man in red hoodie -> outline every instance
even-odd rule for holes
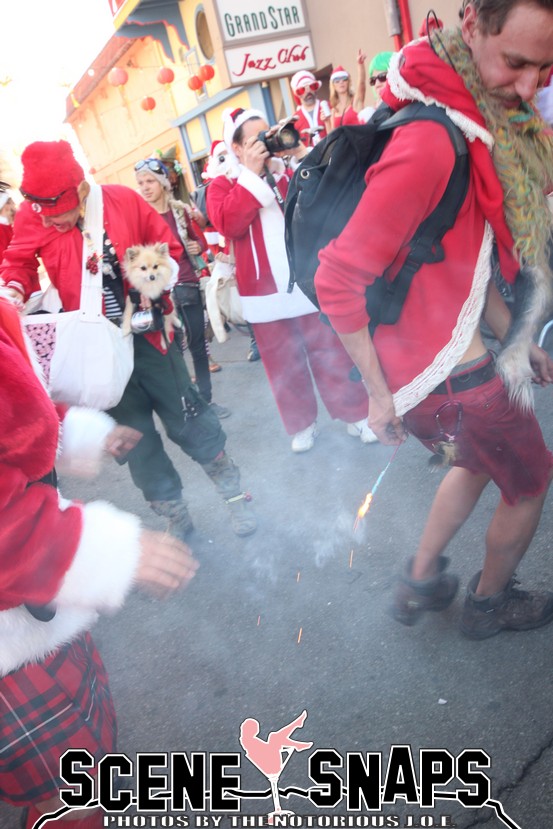
[[[532,102],[537,90],[545,81],[553,63],[553,9],[550,0],[465,0],[460,29],[436,33],[407,47],[392,59],[383,100],[396,110],[414,100],[441,105],[467,138],[471,173],[466,198],[453,228],[443,237],[444,260],[420,267],[396,325],[377,327],[371,339],[364,294],[366,286],[385,273],[392,281],[405,259],[413,233],[438,204],[447,185],[455,160],[452,146],[444,126],[428,121],[415,122],[395,131],[380,159],[366,174],[367,189],[342,235],[321,252],[316,284],[322,306],[360,370],[370,397],[369,424],[384,444],[399,444],[409,431],[453,466],[440,486],[422,538],[396,592],[392,613],[403,624],[414,624],[424,611],[445,609],[455,597],[459,579],[444,572],[448,561],[441,553],[474,508],[486,485],[493,479],[502,496],[487,533],[484,567],[469,583],[460,627],[465,635],[479,640],[508,629],[526,630],[553,620],[553,593],[515,589],[514,572],[534,536],[552,474],[553,461],[532,411],[531,379],[542,385],[553,381],[553,363],[531,340],[549,299],[552,274],[549,262],[551,221],[543,186],[552,189],[553,141]],[[491,277],[490,254],[494,239],[503,277],[512,284],[517,276],[526,285],[524,314],[513,321]],[[504,348],[496,367],[481,338],[479,325],[482,315]]]
[[[0,279],[19,306],[39,287],[37,275],[37,256],[41,257],[53,285],[58,290],[64,311],[78,310],[80,303],[83,245],[91,243],[90,234],[83,232],[82,219],[89,197],[101,197],[103,206],[103,250],[90,250],[90,257],[101,263],[98,277],[103,279],[104,314],[116,323],[120,321],[129,286],[122,276],[120,264],[130,246],[166,242],[173,258],[178,261],[183,247],[158,213],[130,188],[117,185],[91,186],[66,141],[32,143],[22,154],[23,174],[21,191],[25,201],[17,214],[12,241],[0,268]],[[115,420],[142,433],[142,439],[127,457],[132,478],[156,513],[168,519],[170,531],[183,540],[194,528],[182,495],[182,481],[164,449],[152,417],[155,411],[163,422],[168,437],[204,469],[229,507],[232,530],[238,535],[249,535],[256,530],[256,520],[241,488],[238,468],[224,451],[226,437],[215,414],[193,384],[171,332],[169,348],[164,349],[159,329],[134,334],[134,370],[120,403],[109,412]],[[172,307],[168,301],[165,312]]]

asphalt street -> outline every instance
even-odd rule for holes
[[[300,816],[364,816],[365,821],[351,826],[439,826],[547,829],[553,824],[551,676],[553,672],[552,626],[526,633],[506,633],[479,643],[462,638],[458,628],[464,589],[482,562],[484,533],[499,496],[491,486],[447,553],[462,583],[459,595],[446,613],[428,614],[415,628],[400,627],[387,613],[394,580],[415,547],[442,471],[430,472],[427,453],[412,437],[400,448],[383,479],[358,533],[352,533],[357,509],[391,458],[393,449],[379,445],[364,446],[320,409],[320,435],[310,453],[294,455],[277,413],[261,362],[247,363],[248,338],[234,331],[228,343],[211,347],[224,370],[213,376],[215,400],[233,409],[225,424],[228,451],[239,465],[259,520],[259,531],[249,539],[237,539],[230,530],[225,507],[201,469],[170,444],[168,449],[185,483],[186,494],[197,529],[191,541],[201,569],[186,591],[161,604],[135,592],[116,616],[102,619],[93,634],[108,668],[119,719],[119,749],[134,759],[137,752],[193,752],[241,754],[240,769],[226,772],[239,777],[229,788],[268,793],[268,781],[240,751],[240,724],[247,718],[257,718],[263,739],[307,710],[307,721],[293,736],[314,743],[309,751],[293,753],[279,781],[283,806]],[[456,797],[466,785],[455,778],[437,790],[454,794],[424,809],[401,798],[371,811],[350,812],[344,795],[334,807],[319,808],[304,791],[316,784],[309,780],[308,756],[324,748],[337,752],[324,757],[345,757],[347,753],[381,753],[381,785],[394,780],[387,758],[407,758],[410,746],[416,783],[422,785],[419,762],[420,749],[447,750],[455,759],[466,749],[479,749],[491,757],[491,767],[480,771],[491,780],[489,799],[503,806],[502,818],[492,804],[467,809]],[[60,481],[63,495],[90,500],[101,497],[140,515],[147,527],[164,529],[164,520],[154,515],[132,484],[127,468],[108,461],[95,482]],[[518,574],[524,585],[553,589],[553,562],[550,554],[553,524],[550,496],[538,532]],[[549,445],[553,446],[552,389],[536,391],[537,412]],[[271,797],[242,797],[237,815],[265,815],[273,809]],[[0,827],[17,829],[18,811],[0,807]],[[345,787],[351,782],[344,766],[333,770]],[[400,762],[395,791],[405,782],[407,766]],[[201,825],[189,809],[190,826]]]

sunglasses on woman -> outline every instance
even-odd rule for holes
[[[156,159],[145,159],[139,161],[135,164],[134,169],[137,172],[146,168],[155,173],[167,175],[168,171],[166,167],[160,162]]]
[[[305,86],[301,86],[296,88],[296,94],[301,97],[309,90],[315,92],[319,89],[319,85],[317,82],[313,82]]]
[[[370,77],[369,82],[370,86],[374,86],[377,82],[383,83],[386,82],[387,78],[387,73],[383,72]]]

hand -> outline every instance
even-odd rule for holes
[[[553,382],[553,362],[546,351],[535,344],[532,344],[530,350],[530,363],[534,373],[533,382],[543,387]]]
[[[193,255],[197,255],[201,253],[201,247],[199,243],[195,241],[189,240],[185,244],[187,253]]]
[[[116,458],[120,459],[128,454],[140,440],[143,436],[142,433],[128,426],[120,425],[116,425],[105,441],[104,450]]]
[[[155,598],[163,599],[178,589],[186,587],[195,574],[200,564],[193,558],[190,548],[182,542],[166,533],[143,530],[140,537],[141,547],[141,553],[136,574],[136,580],[139,586]]]
[[[23,311],[24,307],[24,299],[23,295],[17,289],[9,287],[0,286],[0,296],[10,302],[16,307],[19,312]]]
[[[370,396],[368,424],[371,429],[377,436],[381,443],[388,445],[397,445],[406,440],[407,434],[403,426],[402,420],[396,415],[392,395],[391,394],[381,397]]]
[[[270,155],[263,142],[258,140],[257,136],[252,136],[246,140],[243,146],[243,163],[245,167],[259,176],[263,173],[264,168],[270,156]]]
[[[367,56],[360,48],[358,51],[357,59],[357,63],[360,65],[364,65],[365,61],[366,63]]]

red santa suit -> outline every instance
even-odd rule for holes
[[[459,76],[435,55],[426,41],[405,47],[400,57],[392,58],[385,101],[397,109],[413,100],[437,101],[448,106],[448,114],[466,135],[470,155],[471,171],[467,195],[453,228],[443,236],[444,261],[422,265],[409,292],[399,320],[394,326],[378,325],[373,338],[386,379],[393,394],[396,413],[401,416],[422,401],[461,362],[483,314],[490,274],[490,257],[493,235],[497,241],[503,276],[512,283],[518,270],[511,235],[504,221],[502,189],[491,159],[493,140],[474,101]],[[415,122],[395,131],[380,160],[366,173],[367,188],[343,233],[320,253],[320,264],[315,280],[322,307],[339,333],[353,333],[369,323],[365,302],[365,287],[386,271],[392,280],[408,254],[408,244],[419,225],[436,207],[445,191],[454,163],[454,150],[446,131],[439,123]]]
[[[331,416],[352,423],[367,416],[367,398],[363,385],[350,381],[349,374],[352,364],[340,342],[331,329],[320,321],[316,308],[296,286],[288,293],[289,271],[284,242],[284,218],[275,193],[267,181],[241,166],[237,179],[219,175],[211,182],[207,192],[208,211],[213,225],[232,243],[236,262],[236,276],[244,318],[253,325],[256,340],[285,428],[289,434],[295,434],[311,425],[316,420],[317,406],[310,368],[323,400]],[[277,173],[275,178],[281,198],[285,197],[288,181],[287,175]]]
[[[295,113],[298,117],[294,125],[300,134],[302,142],[306,146],[314,146],[323,138],[327,136],[326,125],[326,121],[328,114],[324,117],[323,113],[326,104],[327,111],[329,112],[328,104],[317,99],[313,110],[309,111],[304,107],[299,105]],[[309,131],[316,127],[322,128],[318,133],[312,134]]]
[[[62,234],[53,227],[44,227],[39,214],[33,211],[30,203],[25,201],[16,214],[13,242],[0,267],[0,280],[9,287],[17,288],[27,299],[31,293],[40,289],[37,273],[37,255],[41,258],[52,283],[59,292],[64,310],[69,311],[78,309],[80,304],[83,235],[77,226]],[[102,189],[104,216],[104,227],[121,264],[128,246],[168,242],[171,257],[178,262],[182,253],[182,246],[158,213],[130,188],[118,185],[103,185]],[[163,350],[160,332],[154,332],[143,335],[157,348]],[[127,281],[123,280],[125,293],[129,287]],[[167,314],[173,308],[168,305]]]
[[[0,775],[2,798],[15,805],[26,805],[57,796],[59,757],[67,747],[87,748],[99,757],[115,747],[115,724],[109,691],[99,656],[86,633],[97,619],[98,611],[118,609],[132,585],[140,555],[140,520],[100,500],[86,505],[64,500],[54,486],[43,481],[56,463],[95,463],[115,422],[105,414],[81,409],[69,409],[61,426],[58,415],[31,366],[23,341],[15,308],[0,300],[0,381],[3,403],[0,409],[0,696],[2,703],[0,742],[6,748]],[[77,687],[72,705],[67,705],[68,697],[54,691],[57,680],[71,698],[74,680]],[[91,717],[88,723],[77,715],[82,701]],[[43,622],[39,617],[46,610],[51,619]]]

